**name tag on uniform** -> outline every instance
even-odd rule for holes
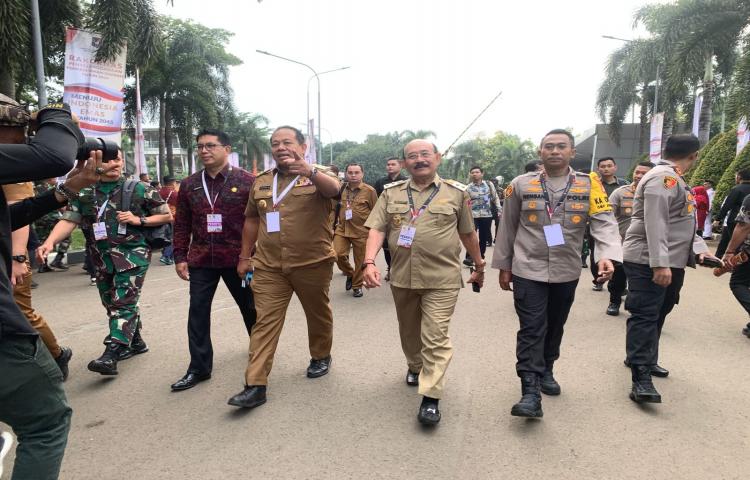
[[[267,231],[269,233],[280,232],[280,213],[275,211],[266,213]]]
[[[416,228],[412,226],[402,226],[400,231],[398,240],[397,245],[406,248],[410,248],[414,240]]]
[[[345,212],[345,220],[351,220],[353,217],[353,213],[352,209],[346,209]]]
[[[127,224],[123,223],[119,223],[118,226],[118,232],[117,230],[118,235],[126,235],[127,233]]]
[[[547,245],[548,247],[552,247],[562,245],[565,243],[562,229],[560,224],[553,224],[549,225],[546,225],[543,227]]]
[[[93,229],[95,240],[107,240],[107,235],[106,226],[105,222],[97,222],[93,224]]]
[[[207,214],[207,233],[222,233],[222,214]]]

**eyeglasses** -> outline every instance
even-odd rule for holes
[[[433,154],[435,153],[428,150],[422,150],[424,151],[410,153],[406,158],[410,160],[415,160],[419,158],[424,158],[422,159],[431,158]]]
[[[225,146],[224,144],[220,144],[208,143],[206,144],[197,144],[196,147],[197,150],[200,151],[204,149],[211,151],[220,146]]]
[[[564,150],[570,146],[569,144],[565,143],[558,143],[556,144],[552,143],[548,143],[543,145],[542,149],[549,151],[554,151],[555,149],[556,148],[560,150]]]

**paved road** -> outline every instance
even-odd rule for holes
[[[510,294],[498,292],[495,271],[480,295],[464,288],[450,329],[455,350],[442,406],[443,420],[437,429],[425,430],[415,420],[419,397],[403,380],[406,369],[399,343],[393,304],[388,289],[366,292],[364,299],[355,299],[343,291],[344,277],[336,272],[331,296],[336,313],[332,372],[326,377],[310,381],[304,374],[308,361],[305,320],[297,300],[292,301],[270,381],[268,403],[247,413],[228,406],[225,400],[242,388],[248,341],[240,317],[227,290],[221,285],[213,305],[214,377],[190,391],[172,394],[168,386],[184,373],[188,359],[185,325],[188,295],[187,286],[170,269],[155,262],[147,277],[142,303],[144,336],[152,351],[122,363],[119,376],[109,380],[86,370],[87,362],[101,353],[106,322],[95,289],[75,266],[70,272],[38,275],[34,303],[53,325],[61,341],[75,350],[66,390],[75,412],[61,479],[209,479],[254,478],[296,479],[381,478],[428,479],[436,478],[679,479],[747,478],[750,467],[750,379],[747,374],[750,340],[738,334],[746,318],[728,290],[726,277],[716,281],[708,270],[688,271],[681,303],[668,320],[662,340],[662,364],[673,372],[668,379],[655,379],[665,403],[641,408],[628,400],[629,372],[623,365],[625,315],[615,318],[604,315],[608,295],[591,291],[584,269],[556,370],[563,390],[561,397],[543,399],[544,419],[538,422],[511,417],[508,412],[521,393],[514,369],[514,349],[517,324]]]

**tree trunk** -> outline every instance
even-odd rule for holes
[[[173,144],[174,138],[172,126],[171,112],[168,104],[165,105],[165,129],[166,159],[169,176],[174,177],[174,165]]]
[[[675,123],[675,119],[673,115],[665,111],[665,116],[663,125],[662,136],[662,149],[666,145],[666,141],[668,137],[672,135],[674,128]]]
[[[192,158],[193,158],[193,140],[192,113],[187,110],[186,115],[185,130],[186,146],[188,169],[189,176],[194,173],[193,164]]]
[[[650,138],[650,131],[649,127],[650,125],[648,117],[648,99],[646,92],[647,83],[645,83],[642,93],[640,108],[640,116],[639,120],[640,124],[639,147],[639,156],[647,153],[647,147],[649,144]]]
[[[162,96],[159,101],[159,149],[157,171],[157,177],[161,178],[162,173],[165,160],[165,127],[166,123],[165,119],[166,111],[166,99]]]
[[[706,58],[704,79],[703,88],[703,101],[700,114],[699,123],[699,134],[698,136],[701,146],[705,145],[709,140],[712,114],[712,108],[714,88],[713,71],[713,56],[711,52]]]
[[[4,61],[0,63],[0,93],[1,93],[11,98],[15,99],[15,81],[13,73],[8,64]]]

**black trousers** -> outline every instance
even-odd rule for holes
[[[552,370],[553,363],[559,358],[563,329],[575,297],[578,280],[562,283],[543,283],[513,275],[514,306],[519,318],[520,326],[517,336],[517,360],[516,369],[519,376],[526,372],[531,372],[542,375],[546,369]]]
[[[595,245],[595,241],[591,234],[587,233],[588,238],[589,250],[589,266],[592,276],[592,283],[595,284],[598,277],[598,266],[594,259]]]
[[[480,251],[482,258],[484,258],[486,250],[488,244],[491,244],[492,240],[492,217],[482,217],[478,218],[473,218],[475,227],[478,232]],[[470,256],[467,250],[465,258],[470,260]]]
[[[220,279],[224,282],[239,308],[249,337],[256,320],[256,313],[252,290],[248,287],[243,288],[239,277],[234,268],[207,268],[189,267],[190,283],[190,303],[187,330],[191,360],[188,373],[206,374],[212,371],[213,352],[210,334],[210,318],[212,301]]]
[[[746,311],[750,315],[750,262],[746,262],[736,267],[731,276],[729,283],[730,289],[737,300]]]
[[[390,271],[391,263],[391,257],[390,250],[388,244],[387,238],[385,239],[384,239],[382,247],[387,266]]]
[[[612,279],[608,283],[608,290],[610,294],[610,303],[620,305],[622,297],[627,287],[627,276],[624,267],[620,264],[616,264]]]
[[[626,346],[627,359],[633,365],[654,365],[658,363],[659,343],[661,333],[666,317],[679,302],[680,291],[684,281],[684,269],[671,268],[673,282],[667,287],[662,287],[652,282],[653,272],[649,265],[625,262],[624,265],[628,281],[628,295],[624,306],[631,314],[627,321]]]
[[[735,222],[727,222],[727,224],[722,230],[722,231],[715,255],[719,258],[723,256],[727,248],[732,236],[735,226]]]

